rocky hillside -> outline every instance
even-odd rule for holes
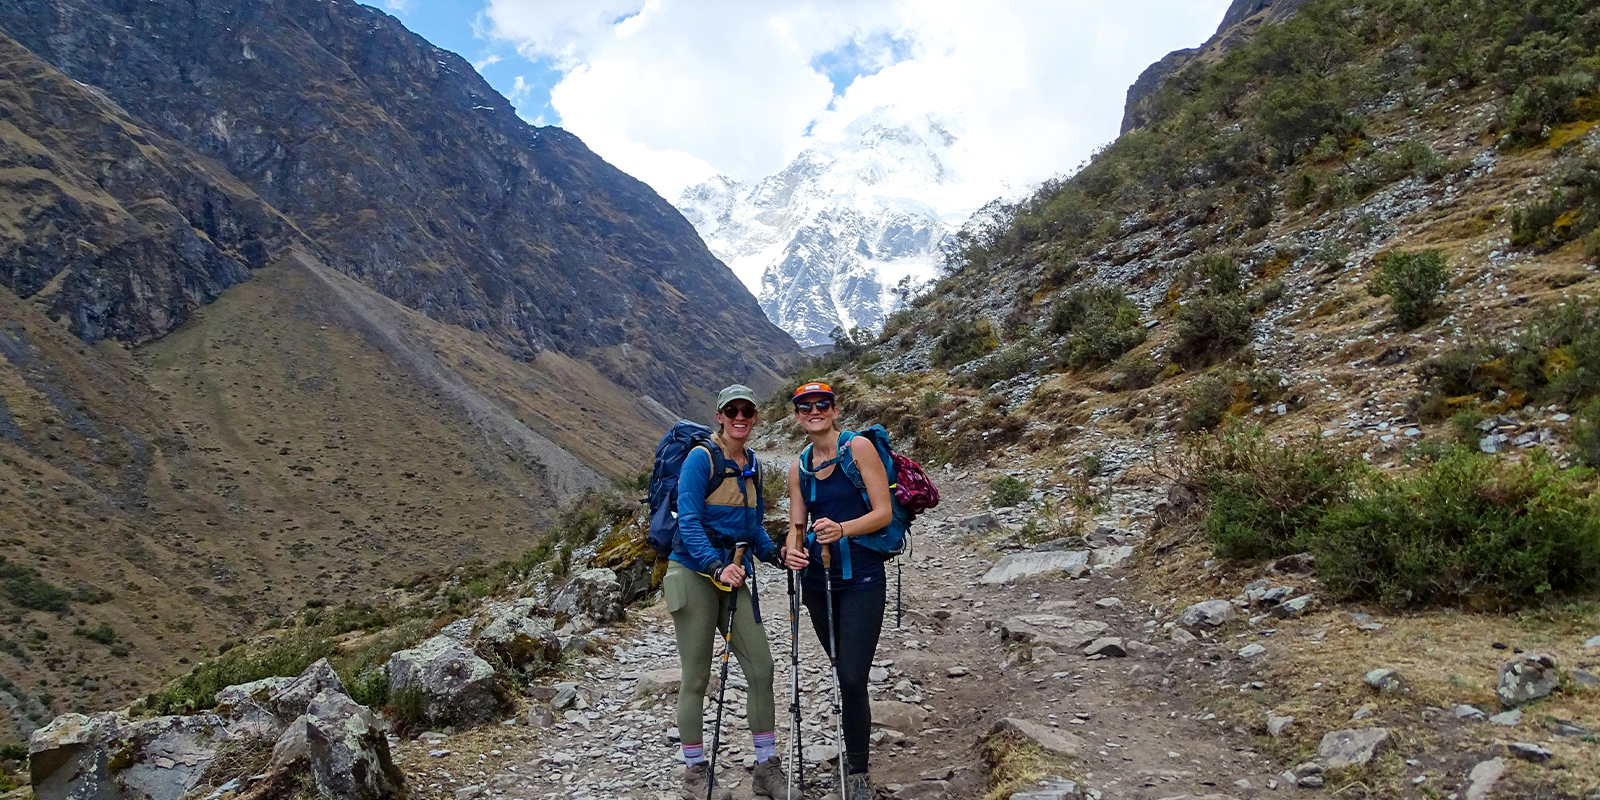
[[[562,129],[529,127],[461,58],[429,44],[377,10],[351,2],[283,0],[234,6],[114,3],[97,0],[29,0],[0,8],[0,29],[73,79],[94,86],[147,126],[213,160],[325,248],[334,267],[431,318],[491,335],[511,357],[525,361],[548,349],[594,364],[610,379],[681,411],[706,398],[706,388],[738,378],[762,388],[772,386],[798,353],[791,341],[762,317],[752,298],[706,249],[681,215],[641,183],[611,167]],[[174,322],[151,319],[132,324],[123,340],[138,342],[169,329]],[[114,333],[78,326],[73,331],[89,341]]]
[[[1129,130],[1082,169],[960,232],[960,259],[934,289],[888,321],[883,338],[830,376],[857,420],[884,422],[924,462],[988,465],[996,502],[1027,509],[1014,535],[1023,546],[1078,535],[1126,490],[1159,486],[1168,501],[1131,519],[1140,551],[1135,581],[1154,608],[1209,600],[1256,611],[1228,631],[1265,649],[1212,651],[1218,679],[1190,684],[1210,709],[1294,767],[1340,726],[1408,737],[1393,760],[1289,782],[1404,796],[1420,785],[1465,792],[1471,775],[1509,768],[1533,795],[1586,797],[1596,791],[1592,727],[1572,720],[1595,719],[1600,541],[1593,466],[1600,465],[1600,299],[1600,182],[1600,14],[1582,2],[1311,2],[1299,4],[1236,3],[1218,38],[1199,51],[1171,57],[1131,94]],[[1546,655],[1567,691],[1523,714],[1514,688],[1493,697],[1500,649]],[[1252,596],[1287,580],[1266,565],[1288,555],[1315,566],[1293,583],[1318,610],[1307,628],[1274,648],[1269,637],[1287,630]],[[1327,650],[1322,638],[1376,614],[1408,614],[1404,629],[1428,644],[1408,653],[1380,635]],[[1412,682],[1400,698],[1336,719],[1329,707],[1359,711],[1382,686],[1364,674],[1396,667]],[[1488,701],[1501,726],[1455,725],[1452,713]],[[1243,684],[1225,677],[1265,651],[1274,661]],[[1317,724],[1283,736],[1267,720],[1310,713]]]

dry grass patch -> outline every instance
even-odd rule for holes
[[[989,787],[982,800],[1002,800],[1043,778],[1051,776],[1071,777],[1068,770],[1069,763],[1067,759],[1050,755],[1025,737],[1009,731],[990,736],[979,747],[989,771]]]

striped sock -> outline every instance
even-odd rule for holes
[[[703,742],[692,743],[684,743],[681,745],[682,755],[686,766],[692,766],[706,761]]]
[[[767,761],[776,755],[776,739],[775,730],[759,733],[753,733],[753,739],[756,757],[758,763]]]

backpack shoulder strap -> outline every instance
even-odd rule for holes
[[[721,448],[715,441],[707,440],[696,444],[696,449],[703,449],[707,452],[710,464],[707,488],[708,495],[717,489],[727,476],[727,470],[726,457]]]

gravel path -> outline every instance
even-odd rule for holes
[[[1192,668],[1208,666],[1173,647],[1149,610],[1128,604],[1095,602],[1116,595],[1126,569],[1099,567],[1080,580],[1055,577],[996,587],[978,582],[995,560],[964,544],[957,521],[984,510],[974,492],[953,485],[941,507],[918,521],[915,551],[903,560],[905,615],[895,628],[893,594],[873,678],[875,699],[904,703],[894,708],[913,719],[898,732],[879,727],[872,753],[874,780],[883,796],[927,799],[981,797],[989,779],[978,746],[1000,720],[1013,716],[1077,736],[1080,751],[1068,774],[1089,798],[1172,798],[1186,795],[1283,796],[1298,793],[1277,777],[1285,768],[1250,750],[1251,737],[1193,709],[1181,691]],[[431,732],[396,745],[396,757],[419,798],[477,798],[675,798],[679,777],[673,695],[659,689],[678,669],[670,621],[660,604],[631,611],[629,624],[594,634],[593,650],[547,686],[532,688],[522,712],[502,725],[453,734]],[[1004,620],[1031,612],[1102,622],[1127,645],[1125,658],[1010,647],[1000,640]],[[801,619],[802,737],[810,755],[825,755],[834,729],[828,673],[807,619]],[[764,567],[758,576],[765,621],[776,659],[780,753],[789,741],[789,626],[784,573]],[[733,667],[720,767],[736,798],[748,798],[753,750],[744,719],[745,683]],[[826,764],[808,762],[808,797],[821,798],[829,784]],[[1113,517],[1150,499],[1143,494],[1116,498]],[[560,693],[551,720],[545,698],[569,686],[576,691]],[[715,686],[707,703],[708,732],[714,716]]]

